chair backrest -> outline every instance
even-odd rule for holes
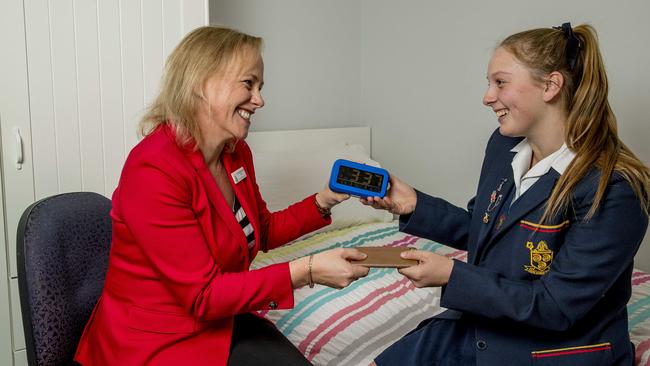
[[[110,200],[99,194],[88,192],[76,192],[56,195],[37,201],[25,210],[19,223],[17,235],[17,254],[19,291],[26,345],[28,365],[48,366],[53,365],[70,365],[83,330],[102,291],[107,267],[111,238]]]

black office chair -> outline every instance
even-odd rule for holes
[[[26,352],[29,365],[49,366],[54,365],[74,365],[72,359],[84,327],[102,291],[107,267],[111,239],[110,200],[98,194],[89,192],[74,192],[61,194],[42,199],[27,208],[20,219],[17,236],[18,283],[26,345]]]

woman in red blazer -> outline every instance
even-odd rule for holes
[[[113,239],[105,287],[82,336],[75,359],[83,365],[236,365],[258,364],[309,365],[308,361],[267,321],[250,313],[257,310],[291,308],[294,302],[292,289],[314,283],[340,288],[367,274],[367,268],[351,265],[348,260],[363,259],[365,255],[355,249],[337,249],[256,270],[248,269],[258,250],[268,251],[330,223],[329,208],[349,197],[325,189],[279,212],[269,212],[256,184],[251,152],[245,141],[253,113],[265,104],[260,93],[263,83],[263,65],[260,51],[261,39],[227,29],[208,26],[196,29],[185,37],[168,59],[160,93],[143,120],[145,137],[131,152],[126,160],[118,186],[112,197]]]

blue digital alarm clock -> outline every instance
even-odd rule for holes
[[[329,183],[329,188],[333,191],[363,198],[370,197],[378,197],[383,198],[386,193],[389,180],[389,174],[387,170],[343,159],[337,159],[333,165]]]

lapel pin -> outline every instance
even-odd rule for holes
[[[500,204],[503,197],[501,190],[504,184],[507,180],[507,178],[502,178],[496,189],[491,193],[488,206],[487,207],[482,220],[485,224],[489,223],[491,216],[491,212]]]
[[[506,219],[506,217],[503,213],[502,215],[500,215],[496,224],[496,230],[499,230],[504,223]]]

